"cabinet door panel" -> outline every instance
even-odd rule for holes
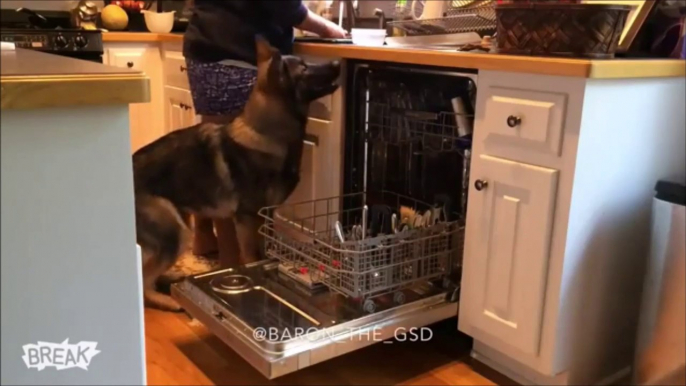
[[[470,195],[467,226],[467,251],[464,275],[469,275],[469,286],[463,289],[462,296],[470,306],[467,312],[472,313],[472,323],[479,332],[487,334],[515,347],[524,353],[536,356],[539,350],[554,208],[559,171],[482,155],[473,164],[473,178],[488,182],[480,192],[473,186]]]
[[[131,147],[132,153],[149,143],[153,139],[147,129],[146,124],[149,117],[151,103],[145,103],[143,104],[131,104],[129,108]],[[122,49],[109,48],[106,53],[107,64],[118,67],[145,71],[145,49],[141,48],[120,48]]]
[[[332,175],[328,159],[329,155],[325,150],[327,141],[331,132],[331,123],[326,121],[310,118],[307,125],[300,171],[300,182],[286,201],[286,204],[298,204],[278,213],[289,220],[296,220],[300,223],[302,219],[312,219],[315,215],[319,216],[325,214],[327,201],[314,204],[299,204],[324,198],[328,198],[334,195],[331,188],[331,181]],[[324,217],[317,219],[317,225],[310,220],[301,224],[310,230],[322,230],[326,225]]]
[[[164,64],[164,68],[166,84],[168,86],[189,90],[190,88],[185,59],[181,52],[168,51],[165,53]]]
[[[192,102],[192,97],[190,91],[171,87],[165,87],[165,102],[166,122],[165,133],[169,133],[173,131],[194,125],[197,121]]]

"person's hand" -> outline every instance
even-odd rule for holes
[[[347,38],[347,32],[337,24],[332,22],[328,20],[325,20],[325,28],[323,32],[323,36],[321,37],[328,38]]]
[[[312,32],[324,38],[347,38],[347,32],[339,26],[331,21],[316,14],[309,9],[307,16],[303,22],[295,27],[302,30]]]

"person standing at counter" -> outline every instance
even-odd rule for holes
[[[188,77],[195,109],[203,122],[228,123],[241,112],[256,80],[256,64],[255,41],[257,35],[261,35],[283,54],[292,54],[294,27],[327,38],[346,38],[346,31],[334,23],[313,13],[299,0],[235,0],[229,1],[207,0],[190,0],[193,7],[193,13],[184,36],[183,52],[186,59]],[[213,221],[209,219],[195,218],[195,233],[193,249],[195,255],[206,255],[217,251],[221,264],[230,266],[239,264],[239,252],[233,220],[229,219]]]

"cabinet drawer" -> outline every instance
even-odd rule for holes
[[[181,52],[166,52],[164,61],[165,85],[188,90],[190,90],[185,59]]]
[[[109,48],[106,50],[107,62],[108,64],[113,66],[138,70],[143,71],[145,70],[145,48]]]
[[[485,110],[485,145],[513,146],[523,150],[537,152],[557,156],[561,156],[563,126],[566,110],[567,94],[493,87],[490,88]]]

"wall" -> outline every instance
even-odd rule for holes
[[[365,18],[374,18],[374,10],[378,8],[382,9],[385,13],[388,18],[392,17],[396,2],[392,0],[359,0],[358,4],[360,17]],[[335,0],[332,7],[332,12],[334,16],[338,16],[339,4],[339,0]]]
[[[15,9],[21,7],[38,10],[70,10],[74,8],[78,2],[77,0],[0,0],[0,8],[7,9]],[[395,1],[389,0],[359,0],[360,16],[364,18],[370,18],[374,17],[374,9],[378,8],[383,9],[388,17],[392,17],[395,3]],[[100,8],[104,6],[104,0],[91,0]],[[333,7],[335,16],[338,12],[338,0],[336,0]]]

